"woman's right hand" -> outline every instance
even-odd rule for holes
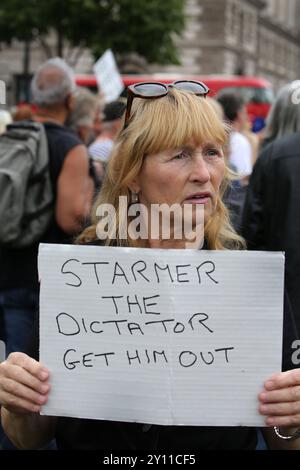
[[[48,382],[49,376],[49,372],[41,363],[36,361],[25,354],[19,352],[15,352],[10,354],[6,360],[0,364],[0,404],[9,411],[16,414],[20,414],[37,413],[41,410],[41,406],[47,403],[50,386]]]

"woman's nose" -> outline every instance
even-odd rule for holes
[[[190,175],[190,179],[191,181],[205,183],[210,180],[210,173],[207,164],[204,159],[202,155],[197,155],[194,159],[193,161],[191,170]]]

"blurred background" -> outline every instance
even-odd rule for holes
[[[74,68],[76,75],[91,74],[96,60],[109,48],[113,51],[121,73],[130,74],[170,73],[210,75],[215,74],[246,76],[258,76],[267,79],[275,90],[285,83],[300,77],[300,23],[300,0],[163,0],[58,0],[1,0],[0,9],[0,79],[6,84],[6,105],[10,106],[30,101],[28,84],[37,66],[51,56],[61,56]]]

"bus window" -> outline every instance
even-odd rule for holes
[[[272,104],[274,97],[273,92],[271,88],[266,88],[252,87],[240,86],[232,87],[234,86],[229,86],[224,88],[218,93],[218,97],[219,96],[224,93],[230,92],[237,93],[242,96],[246,104],[250,103],[263,104]]]
[[[246,105],[247,109],[248,116],[251,123],[253,132],[258,132],[264,128],[267,116],[274,98],[272,89],[265,87],[266,88],[251,86],[227,86],[221,89],[217,94],[218,97],[225,93],[231,92],[237,94],[242,97]]]

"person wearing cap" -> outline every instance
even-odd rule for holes
[[[122,120],[122,116],[125,109],[125,105],[122,101],[118,100],[109,103],[104,107],[102,119],[101,133],[96,139],[89,147],[89,153],[91,157],[95,160],[105,164],[108,162],[111,152],[113,147],[114,141],[120,129]]]

